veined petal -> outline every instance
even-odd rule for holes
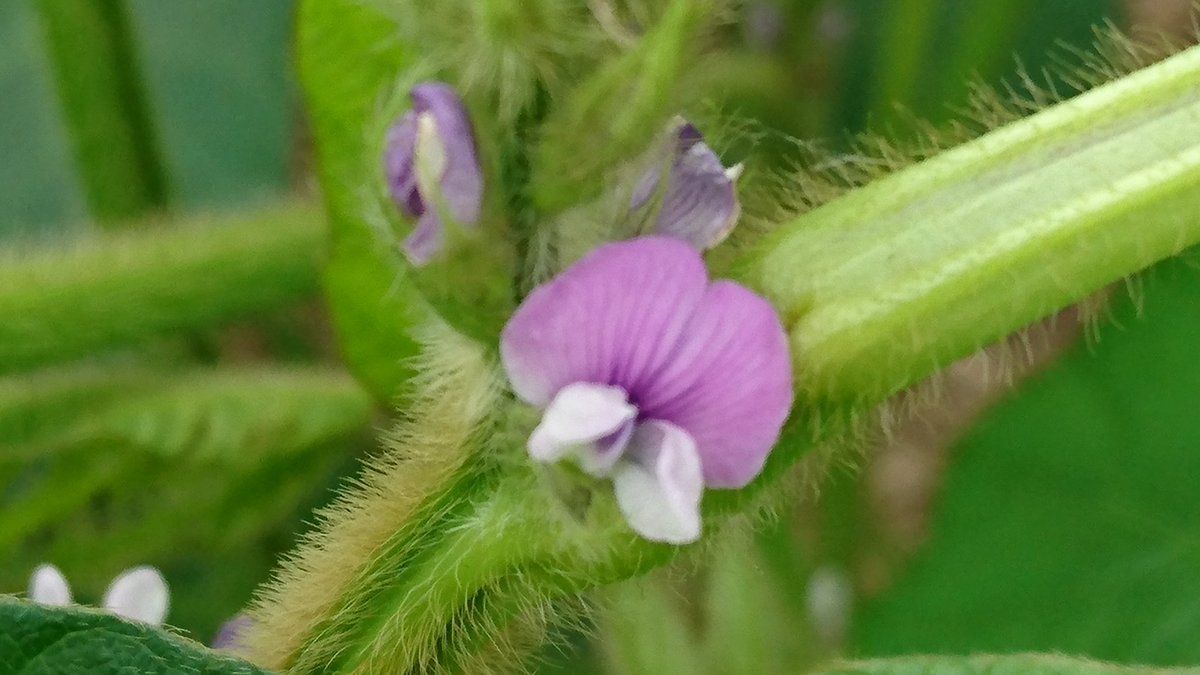
[[[792,403],[792,374],[786,334],[774,309],[762,298],[734,282],[720,281],[710,286],[685,329],[685,337],[665,368],[635,391],[642,417],[667,420],[687,430],[696,441],[707,486],[733,488],[743,486],[761,471],[765,459],[777,440]]]
[[[722,242],[733,228],[740,214],[740,204],[736,196],[735,182],[741,170],[740,164],[726,170],[718,157],[706,143],[697,128],[688,122],[681,122],[672,132],[675,136],[671,164],[666,174],[666,185],[655,227],[656,232],[685,240],[702,252]],[[633,192],[630,208],[636,210],[648,203],[653,193],[659,189],[663,172],[662,167],[656,165],[644,175]]]
[[[483,178],[476,151],[474,133],[464,104],[452,87],[444,83],[431,82],[416,85],[410,93],[418,119],[426,115],[432,118],[432,133],[436,134],[438,142],[439,163],[444,162],[440,180],[441,197],[450,213],[458,223],[475,224],[480,217],[483,194]],[[418,129],[417,160],[422,151]],[[431,195],[422,195],[427,203],[432,202]]]
[[[103,599],[103,606],[113,613],[123,617],[157,626],[162,624],[166,617],[169,604],[169,593],[165,580],[156,568],[149,566],[140,566],[125,571],[116,577],[105,592]]]
[[[72,601],[71,591],[67,580],[58,568],[50,564],[42,564],[36,568],[31,577],[29,589],[29,600],[47,606],[59,607],[71,605]]]
[[[619,456],[625,444],[606,446],[601,457],[598,447],[588,448],[605,437],[620,433],[623,427],[637,416],[637,408],[628,402],[626,392],[618,387],[579,382],[570,384],[559,391],[546,409],[540,424],[529,438],[528,449],[534,459],[545,462],[556,461],[573,452],[578,452],[590,473],[606,473]]]
[[[734,180],[740,172],[740,165],[727,170],[709,147],[701,142],[690,148],[675,164],[670,175],[664,201],[657,220],[656,231],[683,239],[702,251],[712,248],[725,239],[735,226],[740,213],[740,204],[737,198]]]
[[[618,506],[634,530],[648,540],[679,544],[689,543],[698,539],[701,532],[700,505],[704,484],[700,459],[695,441],[684,429],[666,422],[652,420],[638,425],[630,441],[625,460],[618,464],[613,479]]]
[[[576,381],[620,386],[630,393],[632,403],[639,405],[636,392],[647,379],[666,366],[707,286],[707,273],[697,252],[685,243],[669,237],[648,237],[602,246],[529,295],[506,325],[501,338],[501,358],[515,392],[526,402],[544,409],[562,388]]]

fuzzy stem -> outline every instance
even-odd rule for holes
[[[1015,123],[837,199],[789,223],[741,262],[739,275],[774,301],[790,333],[802,409],[875,403],[933,373],[945,365],[1080,300],[1108,284],[1135,273],[1200,241],[1200,106],[1200,49],[1192,48],[1165,61]]]
[[[80,245],[0,253],[0,336],[0,373],[9,373],[84,356],[94,351],[125,345],[171,331],[212,326],[231,319],[308,297],[316,292],[323,220],[319,212],[306,205],[290,205],[257,214],[227,218],[205,227],[194,223],[180,228],[101,236]]]

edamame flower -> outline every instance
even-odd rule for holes
[[[612,478],[618,505],[632,528],[648,540],[685,544],[701,536],[700,505],[703,488],[738,488],[757,476],[779,435],[792,401],[792,375],[786,335],[774,309],[763,299],[735,282],[710,280],[698,251],[683,241],[661,235],[604,245],[528,296],[502,331],[501,358],[516,395],[544,411],[541,421],[528,440],[528,453],[540,463],[571,459],[593,476]]]

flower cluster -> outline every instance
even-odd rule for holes
[[[500,344],[503,365],[518,398],[544,411],[527,444],[531,458],[542,463],[570,460],[595,477],[612,480],[618,506],[632,528],[646,539],[672,543],[694,542],[702,532],[700,506],[704,488],[742,488],[758,474],[777,439],[792,404],[792,375],[786,334],[773,308],[763,299],[735,282],[710,280],[700,253],[719,244],[734,227],[740,212],[735,185],[741,166],[726,168],[693,125],[681,120],[671,126],[667,153],[643,172],[631,192],[630,213],[649,212],[655,234],[598,248],[527,297],[505,327]],[[472,128],[462,101],[445,84],[425,84],[412,89],[413,108],[390,129],[384,169],[397,209],[418,221],[405,247],[413,264],[427,264],[445,243],[444,213],[467,226],[480,217],[483,183]]]

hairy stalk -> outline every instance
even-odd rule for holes
[[[0,346],[0,374],[78,358],[98,350],[114,348],[172,331],[209,326],[311,296],[317,290],[322,217],[312,206],[292,204],[249,215],[182,223],[178,228],[98,236],[64,246],[0,252]]]
[[[55,72],[60,103],[71,134],[78,168],[87,190],[92,215],[103,224],[128,224],[128,219],[164,207],[168,201],[168,180],[156,141],[146,96],[139,73],[136,49],[124,0],[38,0],[37,6]]]
[[[789,328],[802,407],[877,402],[967,355],[1114,282],[1200,241],[1200,101],[1200,49],[1190,49],[1148,68],[999,129],[917,165],[849,193],[786,224],[740,263],[739,275],[772,299]]]

